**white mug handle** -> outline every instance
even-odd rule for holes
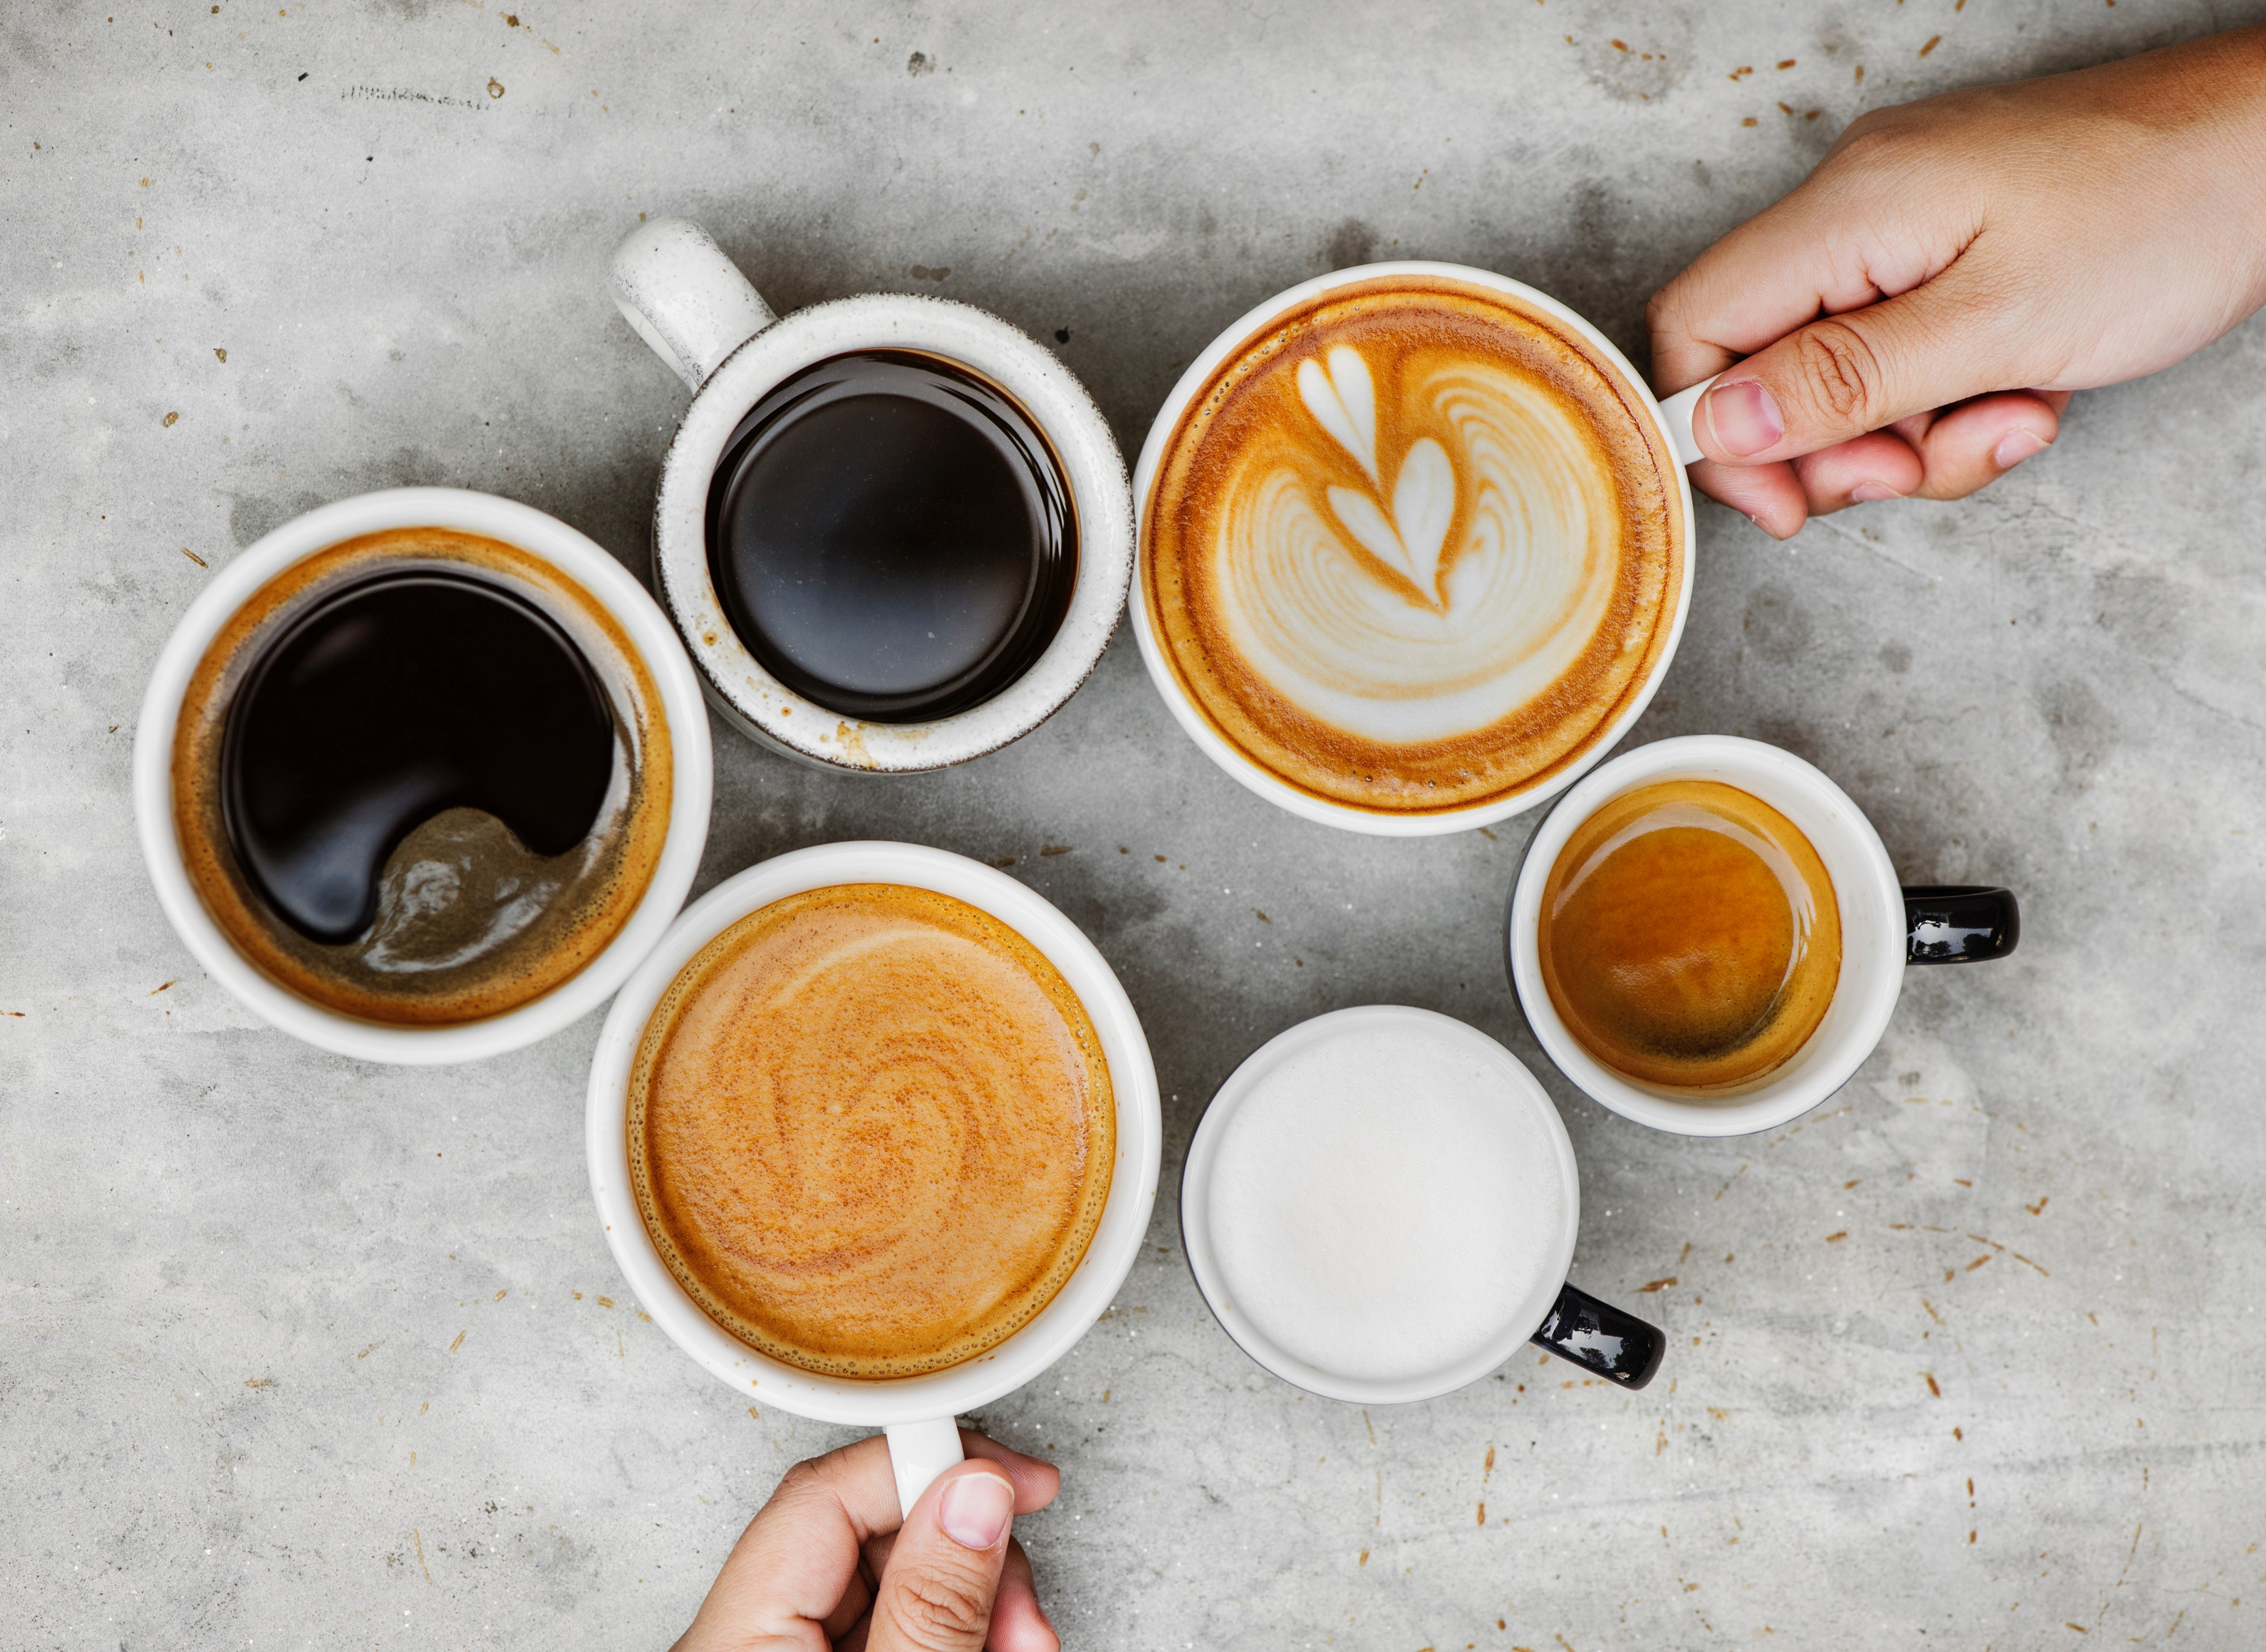
[[[1678,463],[1688,465],[1705,458],[1693,434],[1693,418],[1699,400],[1717,380],[1711,378],[1661,400],[1658,405]]]
[[[618,245],[611,259],[610,286],[615,300],[632,327],[694,391],[741,344],[773,324],[777,317],[709,234],[697,223],[680,218],[662,218],[640,224]]]
[[[885,1430],[903,1517],[907,1516],[923,1491],[945,1470],[964,1459],[955,1419],[946,1417],[926,1421],[888,1425]]]

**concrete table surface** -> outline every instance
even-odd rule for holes
[[[259,1026],[193,966],[160,916],[135,847],[127,785],[135,713],[153,654],[214,567],[308,506],[379,486],[444,482],[522,498],[585,530],[641,574],[657,459],[685,396],[618,317],[602,286],[610,245],[644,212],[703,220],[780,310],[867,289],[947,293],[1056,341],[1133,450],[1181,365],[1246,306],[1310,274],[1381,255],[1429,255],[1511,272],[1580,306],[1639,357],[1644,297],[1711,239],[1795,184],[1864,106],[2104,59],[2262,15],[2259,4],[1539,4],[541,8],[471,0],[23,4],[0,20],[0,1642],[11,1648],[666,1646],[784,1466],[850,1436],[742,1403],[669,1346],[623,1290],[588,1206],[579,1126],[596,1016],[523,1054],[451,1071],[394,1071],[325,1056]],[[2009,964],[1914,974],[1882,1049],[1841,1094],[1786,1130],[1718,1143],[1654,1135],[1584,1100],[1540,1056],[1504,980],[1499,928],[1531,822],[1420,843],[1376,842],[1292,821],[1217,773],[1171,723],[1124,632],[1067,709],[1009,751],[932,778],[855,782],[789,767],[719,727],[717,809],[702,888],[769,854],[833,838],[901,837],[1012,865],[1114,960],[1150,1029],[1167,1097],[1166,1179],[1148,1250],[1115,1307],[1054,1371],[977,1421],[1064,1468],[1061,1501],[1020,1525],[1053,1615],[1073,1647],[2102,1646],[2256,1646],[2266,1592],[2262,1066],[2266,1066],[2265,327],[2253,322],[2175,371],[2076,400],[2058,447],[1963,505],[1868,505],[1779,545],[1704,507],[1689,632],[1636,741],[1711,730],[1776,741],[1822,765],[1870,811],[1905,877],[2015,885],[2027,936]],[[1673,1347],[1656,1386],[1629,1397],[1537,1355],[1440,1402],[1363,1414],[1268,1378],[1215,1328],[1185,1271],[1172,1188],[1206,1099],[1247,1050],[1297,1019],[1374,1000],[1436,1007],[1498,1036],[1551,1086],[1583,1166],[1577,1283],[1657,1318]]]

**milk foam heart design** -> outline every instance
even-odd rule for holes
[[[1371,494],[1349,487],[1329,486],[1325,493],[1334,514],[1365,550],[1410,581],[1429,604],[1444,608],[1447,600],[1438,586],[1439,563],[1456,507],[1455,478],[1445,450],[1426,435],[1411,445],[1394,483],[1390,518]],[[1312,359],[1302,363],[1297,378],[1302,399],[1323,426],[1361,464],[1374,483],[1381,484],[1377,442],[1374,382],[1366,363],[1356,350],[1341,345],[1327,352],[1327,370]]]
[[[1580,758],[1648,681],[1682,592],[1680,525],[1670,457],[1632,418],[1627,383],[1579,340],[1503,297],[1448,281],[1406,288],[1381,280],[1351,283],[1249,335],[1177,416],[1145,515],[1144,614],[1206,721],[1244,755],[1309,794],[1366,808],[1430,812],[1508,796]]]

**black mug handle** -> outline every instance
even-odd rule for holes
[[[1907,963],[1940,964],[1988,961],[2006,957],[2014,950],[2020,939],[2020,915],[2015,895],[2007,888],[1985,886],[1905,886],[1903,890],[1907,924]]]
[[[1529,1340],[1534,1344],[1624,1388],[1634,1391],[1644,1388],[1656,1374],[1664,1356],[1665,1335],[1657,1328],[1567,1283],[1543,1324]]]

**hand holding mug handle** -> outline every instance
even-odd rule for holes
[[[958,1428],[954,1418],[946,1417],[913,1422],[888,1424],[885,1429],[889,1457],[902,1514],[908,1515],[924,1490],[947,1469],[965,1459]]]

